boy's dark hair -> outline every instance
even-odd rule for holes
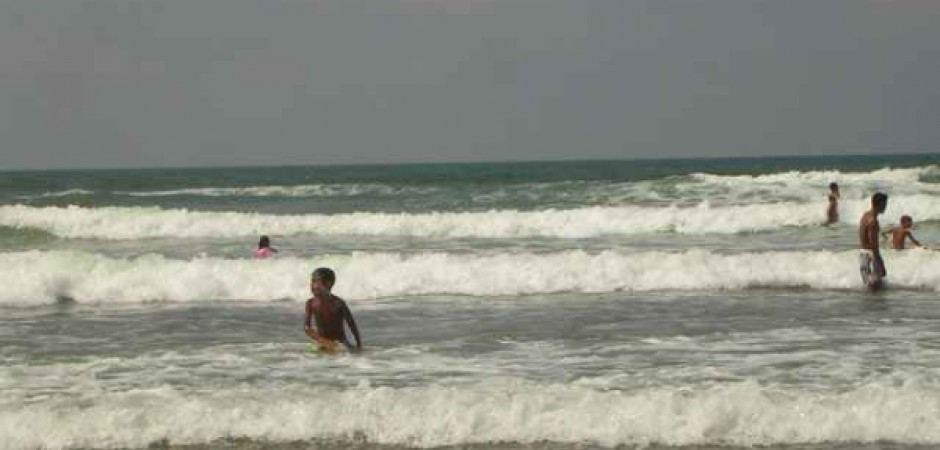
[[[888,197],[885,193],[878,192],[872,195],[871,199],[872,205],[884,205],[887,203]]]
[[[314,270],[311,275],[311,278],[318,278],[325,282],[331,288],[335,283],[336,276],[334,271],[325,267],[321,267]]]
[[[830,190],[834,190],[838,189],[838,184],[834,182],[831,182],[829,185]]]
[[[900,219],[900,222],[903,223],[912,223],[912,217],[909,215],[902,215]]]
[[[268,236],[264,235],[262,235],[259,240],[258,248],[260,249],[262,248],[269,247],[270,245],[270,240]]]

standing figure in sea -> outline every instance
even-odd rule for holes
[[[860,220],[858,230],[860,243],[859,264],[860,273],[864,283],[870,291],[876,291],[882,289],[884,285],[884,279],[887,275],[885,265],[879,250],[879,237],[880,227],[877,216],[885,211],[888,198],[886,194],[879,192],[871,196],[871,208],[863,214]]]
[[[264,235],[260,237],[257,250],[255,250],[253,254],[253,258],[258,259],[265,259],[271,257],[278,251],[270,246],[270,240],[268,236]]]
[[[840,197],[839,187],[837,183],[833,182],[829,184],[830,191],[828,195],[827,223],[825,224],[830,225],[838,222],[839,219],[838,204]]]
[[[304,328],[305,334],[313,340],[317,346],[319,351],[333,353],[340,349],[340,344],[351,350],[361,350],[362,342],[358,328],[352,314],[345,301],[331,292],[336,280],[334,271],[328,268],[322,267],[316,269],[311,275],[310,287],[313,297],[307,300],[305,308]],[[348,326],[356,341],[354,346],[347,338],[344,327],[344,321]]]

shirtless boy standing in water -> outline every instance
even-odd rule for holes
[[[906,240],[909,239],[914,247],[921,247],[921,245],[916,239],[911,232],[913,225],[912,217],[908,215],[903,215],[900,219],[900,225],[892,228],[882,233],[883,237],[891,236],[892,242],[891,247],[896,250],[904,250],[906,247]]]
[[[859,265],[863,281],[871,292],[879,290],[883,287],[883,280],[887,275],[885,266],[879,250],[879,235],[880,227],[877,216],[886,210],[888,195],[878,192],[871,197],[871,209],[864,213],[860,220],[858,229],[860,242]]]
[[[345,301],[330,292],[335,282],[335,274],[331,269],[322,267],[315,270],[311,276],[310,288],[313,295],[306,303],[304,325],[304,331],[318,346],[320,350],[332,353],[339,349],[339,343],[349,348],[361,349],[362,341],[355,321]],[[356,342],[354,346],[348,341],[344,329],[344,322],[348,324]],[[312,320],[316,326],[312,326]]]

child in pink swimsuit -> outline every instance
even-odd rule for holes
[[[269,237],[265,235],[260,237],[258,248],[253,254],[254,259],[265,259],[271,257],[278,251],[270,246],[270,241]]]

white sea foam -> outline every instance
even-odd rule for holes
[[[536,237],[585,238],[607,235],[670,232],[685,234],[753,232],[771,230],[789,226],[809,226],[821,224],[825,205],[800,203],[757,204],[734,206],[715,206],[702,203],[692,207],[649,207],[631,206],[532,211],[496,210],[487,212],[407,213],[372,213],[285,215],[227,212],[204,212],[153,207],[118,207],[88,208],[75,206],[59,207],[0,206],[0,226],[41,229],[64,238],[132,239],[162,237],[231,237],[292,234],[504,238]],[[918,195],[891,199],[886,217],[896,217],[903,213],[913,215],[916,221],[940,220],[940,197]],[[843,201],[842,220],[852,224],[868,206],[868,200]]]
[[[336,293],[351,298],[367,298],[445,294],[481,296],[521,295],[566,292],[593,292],[677,290],[737,290],[759,287],[829,289],[861,289],[855,251],[769,252],[722,254],[701,250],[677,252],[654,251],[638,253],[569,251],[545,254],[528,253],[472,254],[429,253],[415,254],[383,253],[357,253],[306,260],[293,258],[259,261],[199,257],[189,260],[170,259],[152,254],[130,259],[114,259],[95,254],[61,251],[35,251],[0,254],[0,266],[7,268],[0,273],[0,305],[44,304],[66,297],[82,302],[129,303],[152,301],[182,302],[212,300],[259,301],[278,299],[302,299],[308,297],[307,276],[314,266],[333,266],[339,274]],[[912,250],[886,253],[891,285],[911,289],[940,290],[940,263],[932,250]]]
[[[840,393],[764,389],[752,382],[698,391],[659,389],[632,391],[604,391],[558,385],[542,385],[508,381],[475,387],[363,388],[340,391],[322,389],[224,390],[181,392],[168,389],[136,390],[121,393],[94,391],[87,396],[4,402],[0,408],[0,431],[5,449],[142,448],[152,443],[205,444],[219,439],[244,437],[266,442],[324,440],[424,447],[501,442],[532,444],[544,441],[605,446],[662,444],[671,445],[758,445],[888,441],[909,444],[940,444],[940,397],[935,391],[895,387],[869,386]]]

